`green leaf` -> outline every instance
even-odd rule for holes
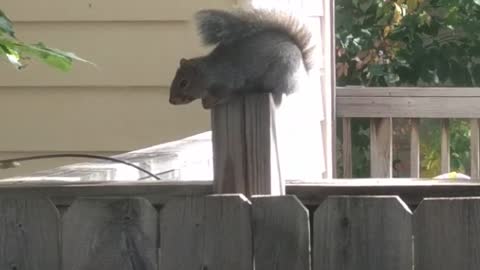
[[[4,14],[2,10],[0,10],[0,33],[5,33],[12,37],[14,36],[14,32],[11,20]]]
[[[480,0],[473,0],[475,4],[480,6]]]
[[[368,65],[368,71],[373,77],[386,75],[384,68],[384,66],[380,64],[372,64]]]
[[[42,43],[39,43],[31,45],[25,44],[20,44],[19,47],[20,51],[24,54],[36,57],[43,62],[51,66],[64,71],[68,71],[72,68],[73,60],[75,60],[92,64],[91,62],[81,58],[70,52],[65,52],[58,49],[48,48]]]
[[[359,8],[364,12],[365,12],[370,8],[373,3],[373,0],[359,0]]]

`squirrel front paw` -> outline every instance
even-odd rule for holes
[[[202,99],[202,105],[204,109],[209,109],[213,108],[218,102],[219,98],[209,95],[203,98]]]

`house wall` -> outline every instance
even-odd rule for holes
[[[41,63],[33,62],[22,73],[15,70],[9,65],[0,63],[0,159],[30,155],[73,152],[111,155],[179,139],[209,130],[209,112],[202,109],[198,101],[189,106],[173,106],[168,103],[168,89],[181,57],[191,57],[205,53],[209,49],[201,46],[191,19],[194,12],[203,8],[228,8],[244,5],[248,2],[289,5],[305,13],[314,27],[315,40],[322,47],[319,55],[320,63],[313,76],[320,80],[321,99],[317,103],[325,109],[320,117],[323,133],[322,139],[327,171],[325,177],[332,177],[332,86],[331,31],[330,2],[313,0],[290,1],[250,0],[187,0],[165,1],[141,0],[136,1],[116,0],[79,0],[73,1],[51,0],[40,1],[24,0],[0,0],[0,8],[13,20],[18,38],[33,43],[41,41],[50,46],[74,52],[80,56],[96,63],[97,67],[75,62],[72,72],[66,73],[46,67]],[[75,159],[32,161],[17,169],[0,171],[0,179],[16,175],[24,175],[34,171],[80,161]]]
[[[33,62],[22,72],[15,71],[9,64],[0,64],[0,159],[28,155],[69,152],[84,152],[102,154],[113,154],[163,143],[209,130],[209,115],[198,103],[192,106],[172,106],[168,104],[168,87],[181,57],[190,57],[206,52],[207,48],[202,48],[190,19],[196,10],[203,8],[231,8],[236,0],[187,0],[165,1],[140,0],[136,1],[117,0],[87,1],[81,0],[73,1],[51,0],[40,1],[24,0],[0,0],[0,7],[13,21],[18,38],[31,43],[41,41],[50,46],[74,52],[80,56],[96,63],[98,67],[76,62],[71,72],[66,73],[49,68],[40,63]],[[0,170],[0,178],[7,177],[76,161],[71,159],[25,163],[21,168],[12,170]]]

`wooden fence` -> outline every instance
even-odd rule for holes
[[[111,196],[79,197],[69,206],[56,205],[46,197],[12,195],[0,197],[0,269],[17,270],[44,269],[84,270],[91,269],[115,270],[146,269],[184,270],[199,269],[243,269],[287,269],[316,269],[320,270],[335,269],[414,269],[419,270],[436,269],[478,269],[480,244],[480,197],[438,198],[427,198],[413,211],[397,196],[330,196],[318,204],[306,206],[294,195],[277,196],[261,195],[248,199],[238,194],[209,195],[176,196],[162,204],[152,204],[150,200],[137,196]]]
[[[410,118],[412,123],[410,138],[410,178],[420,178],[420,149],[419,118],[432,118],[441,119],[441,172],[445,173],[450,171],[449,119],[456,118],[469,119],[471,128],[471,170],[470,177],[475,178],[480,178],[480,143],[479,130],[480,108],[480,88],[449,88],[413,87],[338,87],[336,94],[336,116],[341,118],[343,131],[342,139],[343,178],[352,178],[351,133],[351,118],[370,118],[370,157],[371,177],[380,178],[392,176],[392,118]]]

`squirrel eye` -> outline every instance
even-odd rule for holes
[[[181,79],[179,86],[182,88],[186,87],[188,83],[188,81],[184,79],[182,81]]]

